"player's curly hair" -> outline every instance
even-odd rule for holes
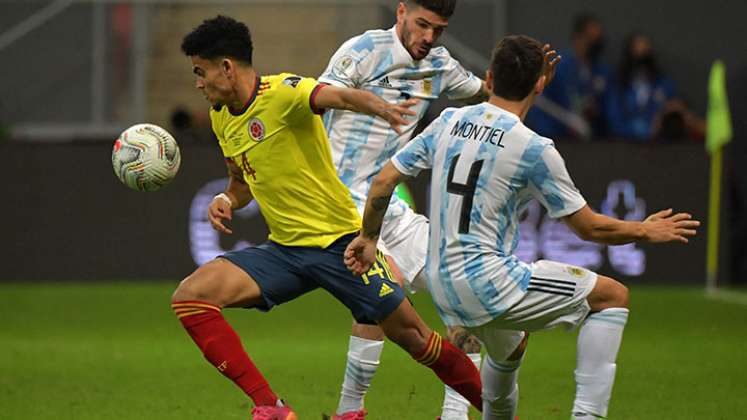
[[[196,56],[210,60],[221,57],[229,57],[252,65],[253,46],[249,28],[244,24],[224,15],[219,15],[214,18],[205,20],[184,37],[181,46],[182,51],[188,56]]]
[[[507,100],[518,101],[522,100],[530,94],[543,70],[544,62],[544,56],[541,43],[535,39],[524,35],[513,35],[502,38],[493,51],[491,64],[491,68],[494,94]]]
[[[456,0],[405,0],[409,6],[416,4],[430,11],[435,13],[444,18],[449,18],[453,15],[456,5]]]

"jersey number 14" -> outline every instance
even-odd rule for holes
[[[447,185],[447,192],[453,194],[460,195],[463,197],[460,215],[459,228],[459,233],[464,234],[469,233],[469,228],[474,196],[478,179],[484,160],[478,160],[473,162],[470,168],[466,184],[454,182],[455,169],[458,161],[461,155],[457,154],[453,159],[450,166]]]

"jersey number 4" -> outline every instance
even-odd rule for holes
[[[477,182],[484,160],[474,161],[471,166],[466,184],[461,184],[454,181],[455,168],[461,155],[457,154],[453,159],[450,166],[447,185],[447,192],[453,194],[460,195],[463,197],[460,215],[459,229],[459,233],[464,234],[469,233],[469,228],[474,196]]]

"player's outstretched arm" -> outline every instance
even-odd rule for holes
[[[586,206],[573,214],[563,218],[564,222],[570,226],[581,239],[612,245],[619,245],[634,242],[643,241],[657,243],[676,241],[687,243],[689,238],[697,234],[696,229],[700,224],[698,220],[693,220],[691,215],[687,213],[673,213],[672,209],[663,210],[653,214],[643,221],[624,221],[594,212],[590,207]]]
[[[357,89],[336,87],[328,84],[325,88],[319,90],[315,98],[315,107],[322,109],[339,109],[348,110],[378,116],[388,121],[394,130],[399,134],[401,134],[400,126],[409,124],[405,116],[415,116],[417,113],[409,108],[417,103],[417,99],[411,99],[395,104],[391,104],[370,92]]]
[[[376,247],[384,217],[387,210],[393,193],[397,185],[404,180],[407,176],[398,171],[390,161],[373,180],[368,196],[363,217],[363,225],[360,233],[347,247],[344,254],[344,261],[349,270],[358,275],[367,272],[375,261]]]
[[[225,160],[228,170],[229,180],[226,190],[222,193],[215,196],[210,204],[208,208],[208,219],[214,229],[222,233],[231,234],[232,230],[225,226],[223,220],[232,220],[232,210],[246,206],[252,199],[252,194],[249,185],[244,181],[242,171],[236,164],[229,160]]]

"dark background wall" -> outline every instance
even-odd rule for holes
[[[206,221],[205,210],[212,197],[225,187],[225,169],[218,148],[213,145],[182,145],[182,168],[173,183],[161,191],[150,193],[130,191],[115,178],[110,163],[111,145],[99,143],[73,143],[61,145],[37,144],[13,144],[0,146],[0,153],[7,163],[0,166],[2,205],[0,209],[0,266],[3,270],[0,281],[138,279],[160,278],[178,280],[191,272],[196,266],[229,249],[263,241],[268,231],[255,208],[249,208],[233,219],[234,236],[217,235]],[[641,219],[645,214],[671,206],[679,210],[687,210],[703,220],[707,207],[707,162],[697,145],[671,145],[660,147],[620,144],[565,144],[558,145],[570,171],[591,207],[623,217]],[[688,245],[634,246],[622,251],[581,242],[562,224],[548,219],[537,212],[525,220],[522,228],[523,240],[519,255],[529,260],[545,258],[583,265],[629,281],[685,283],[702,283],[705,257],[705,235],[701,235]],[[427,214],[427,177],[420,176],[411,186],[419,204],[419,210]],[[605,210],[604,201],[617,203]]]
[[[0,123],[13,124],[32,121],[37,122],[66,123],[87,121],[91,114],[91,78],[92,46],[91,9],[88,4],[77,4],[69,7],[54,19],[26,35],[17,42],[2,50],[3,62],[3,76],[0,82]],[[45,6],[50,2],[22,2],[13,1],[0,3],[0,33],[4,33]]]

